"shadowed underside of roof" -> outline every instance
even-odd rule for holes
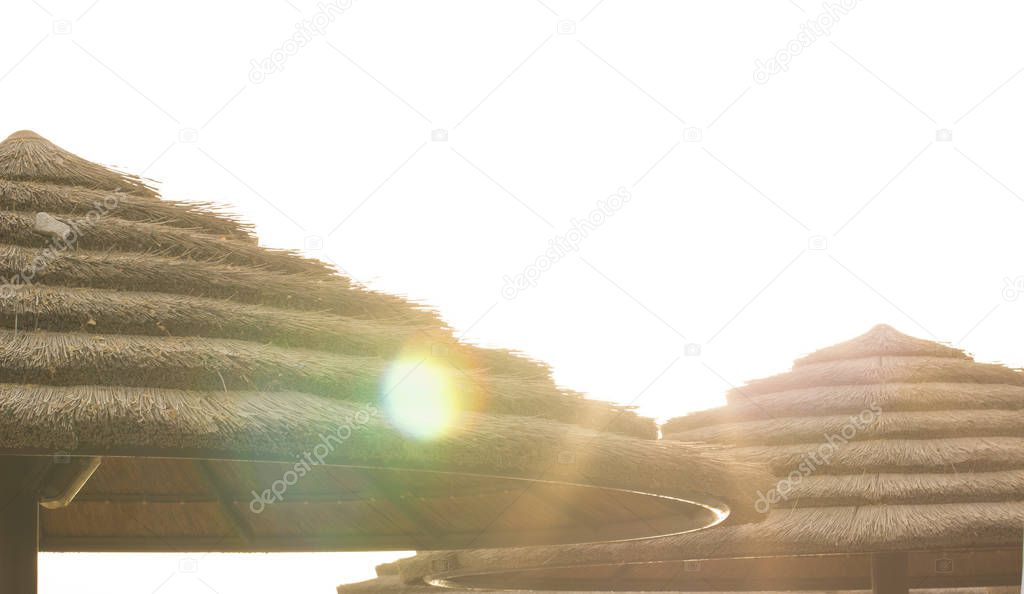
[[[815,555],[846,555],[849,562],[870,568],[870,553],[913,551],[921,559],[954,549],[978,548],[977,563],[956,580],[932,584],[960,586],[1019,583],[1024,502],[1024,373],[998,365],[977,363],[958,349],[902,335],[887,326],[878,326],[865,335],[800,359],[789,373],[754,381],[730,393],[728,406],[671,420],[662,427],[666,440],[719,444],[744,460],[766,464],[777,477],[772,489],[758,493],[760,511],[767,512],[765,522],[636,542],[494,551],[463,551],[443,562],[456,570],[430,573],[443,554],[425,554],[401,563],[403,577],[413,580],[432,575],[463,585],[571,590],[573,581],[611,590],[650,590],[755,589],[756,581],[736,578],[795,559],[787,571],[813,577]],[[693,576],[684,576],[684,560],[719,559]],[[832,582],[819,588],[848,588],[836,573]],[[828,571],[841,572],[844,560],[837,560]]]
[[[654,468],[667,468],[681,476],[709,476],[732,462],[710,451],[600,434],[568,425],[539,420],[525,426],[511,416],[465,414],[458,433],[442,440],[416,443],[360,407],[299,394],[193,394],[152,392],[118,394],[118,404],[93,412],[79,404],[90,392],[36,394],[59,422],[4,418],[0,435],[33,440],[47,450],[102,455],[104,462],[70,507],[44,513],[41,549],[52,551],[277,551],[430,549],[506,545],[510,542],[596,541],[678,531],[716,521],[714,511],[674,500],[706,502],[707,494],[652,474]],[[737,484],[687,485],[725,494],[743,494],[746,484],[760,476],[734,469],[729,473]],[[123,447],[107,450],[90,444],[109,439],[113,433]],[[632,491],[638,483],[667,496],[654,498]],[[561,458],[566,452],[575,456],[571,464]],[[104,425],[89,422],[99,413]],[[528,484],[514,477],[540,480]],[[349,428],[339,432],[338,419]]]
[[[368,290],[321,263],[290,251],[260,248],[249,227],[205,204],[164,201],[145,181],[86,161],[32,133],[21,131],[0,144],[0,455],[103,456],[100,468],[69,507],[42,512],[41,547],[45,550],[202,550],[269,551],[423,549],[610,540],[679,532],[720,523],[731,511],[736,521],[754,519],[752,484],[769,484],[763,468],[740,462],[719,448],[657,442],[655,424],[629,408],[589,399],[556,385],[547,366],[512,352],[462,343],[432,310],[403,298]],[[433,416],[441,419],[432,433],[415,432]],[[412,375],[405,399],[392,396]]]

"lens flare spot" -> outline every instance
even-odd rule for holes
[[[382,395],[383,407],[391,423],[408,436],[422,440],[429,440],[443,435],[453,426],[458,410],[455,393],[450,372],[439,364],[426,359],[415,360],[402,358],[395,361],[389,366],[382,383]]]

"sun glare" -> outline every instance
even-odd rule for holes
[[[416,439],[427,440],[441,436],[451,428],[458,410],[456,394],[451,376],[451,371],[427,358],[401,357],[391,363],[381,385],[383,406],[390,421],[405,434]]]

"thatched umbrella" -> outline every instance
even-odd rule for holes
[[[759,508],[768,515],[763,522],[637,542],[430,554],[402,563],[405,580],[498,588],[695,591],[708,590],[794,590],[871,588],[886,593],[907,592],[908,588],[1007,585],[1021,583],[1021,549],[1024,526],[1024,373],[998,365],[977,363],[959,349],[902,335],[888,326],[878,326],[865,335],[797,360],[791,372],[753,382],[728,394],[728,406],[675,419],[662,427],[667,439],[708,442],[727,446],[742,458],[769,464],[777,476],[776,486],[759,494]]]
[[[656,442],[656,426],[627,408],[587,399],[555,385],[546,366],[508,351],[483,349],[459,342],[434,313],[401,298],[365,290],[321,263],[287,251],[260,248],[248,227],[204,204],[163,201],[144,181],[83,160],[30,132],[18,132],[0,144],[0,495],[0,591],[33,591],[36,547],[51,551],[279,551],[417,549],[601,540],[689,530],[719,523],[731,512],[738,517],[754,515],[751,481],[771,480],[765,472],[710,448]],[[47,508],[37,525],[39,502]]]

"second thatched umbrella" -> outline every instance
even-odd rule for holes
[[[758,508],[767,515],[764,522],[636,542],[423,555],[400,565],[406,581],[510,589],[707,591],[852,589],[873,587],[879,593],[905,593],[910,588],[1021,584],[1021,541],[1024,530],[1024,373],[998,365],[977,363],[959,349],[907,336],[880,325],[864,335],[797,360],[791,372],[753,382],[730,393],[728,406],[672,420],[662,428],[667,439],[706,442],[728,446],[735,455],[769,465],[778,477],[773,488],[759,493]]]
[[[604,540],[687,530],[754,513],[749,482],[763,476],[759,470],[710,449],[658,443],[654,423],[625,408],[591,400],[555,386],[546,367],[507,351],[483,349],[459,342],[434,313],[401,298],[365,290],[322,264],[286,251],[261,248],[247,227],[203,204],[166,202],[142,181],[84,160],[30,132],[18,132],[0,144],[0,497],[0,591],[34,591],[36,546],[52,551],[283,551],[420,549]],[[39,503],[47,508],[37,524]]]

